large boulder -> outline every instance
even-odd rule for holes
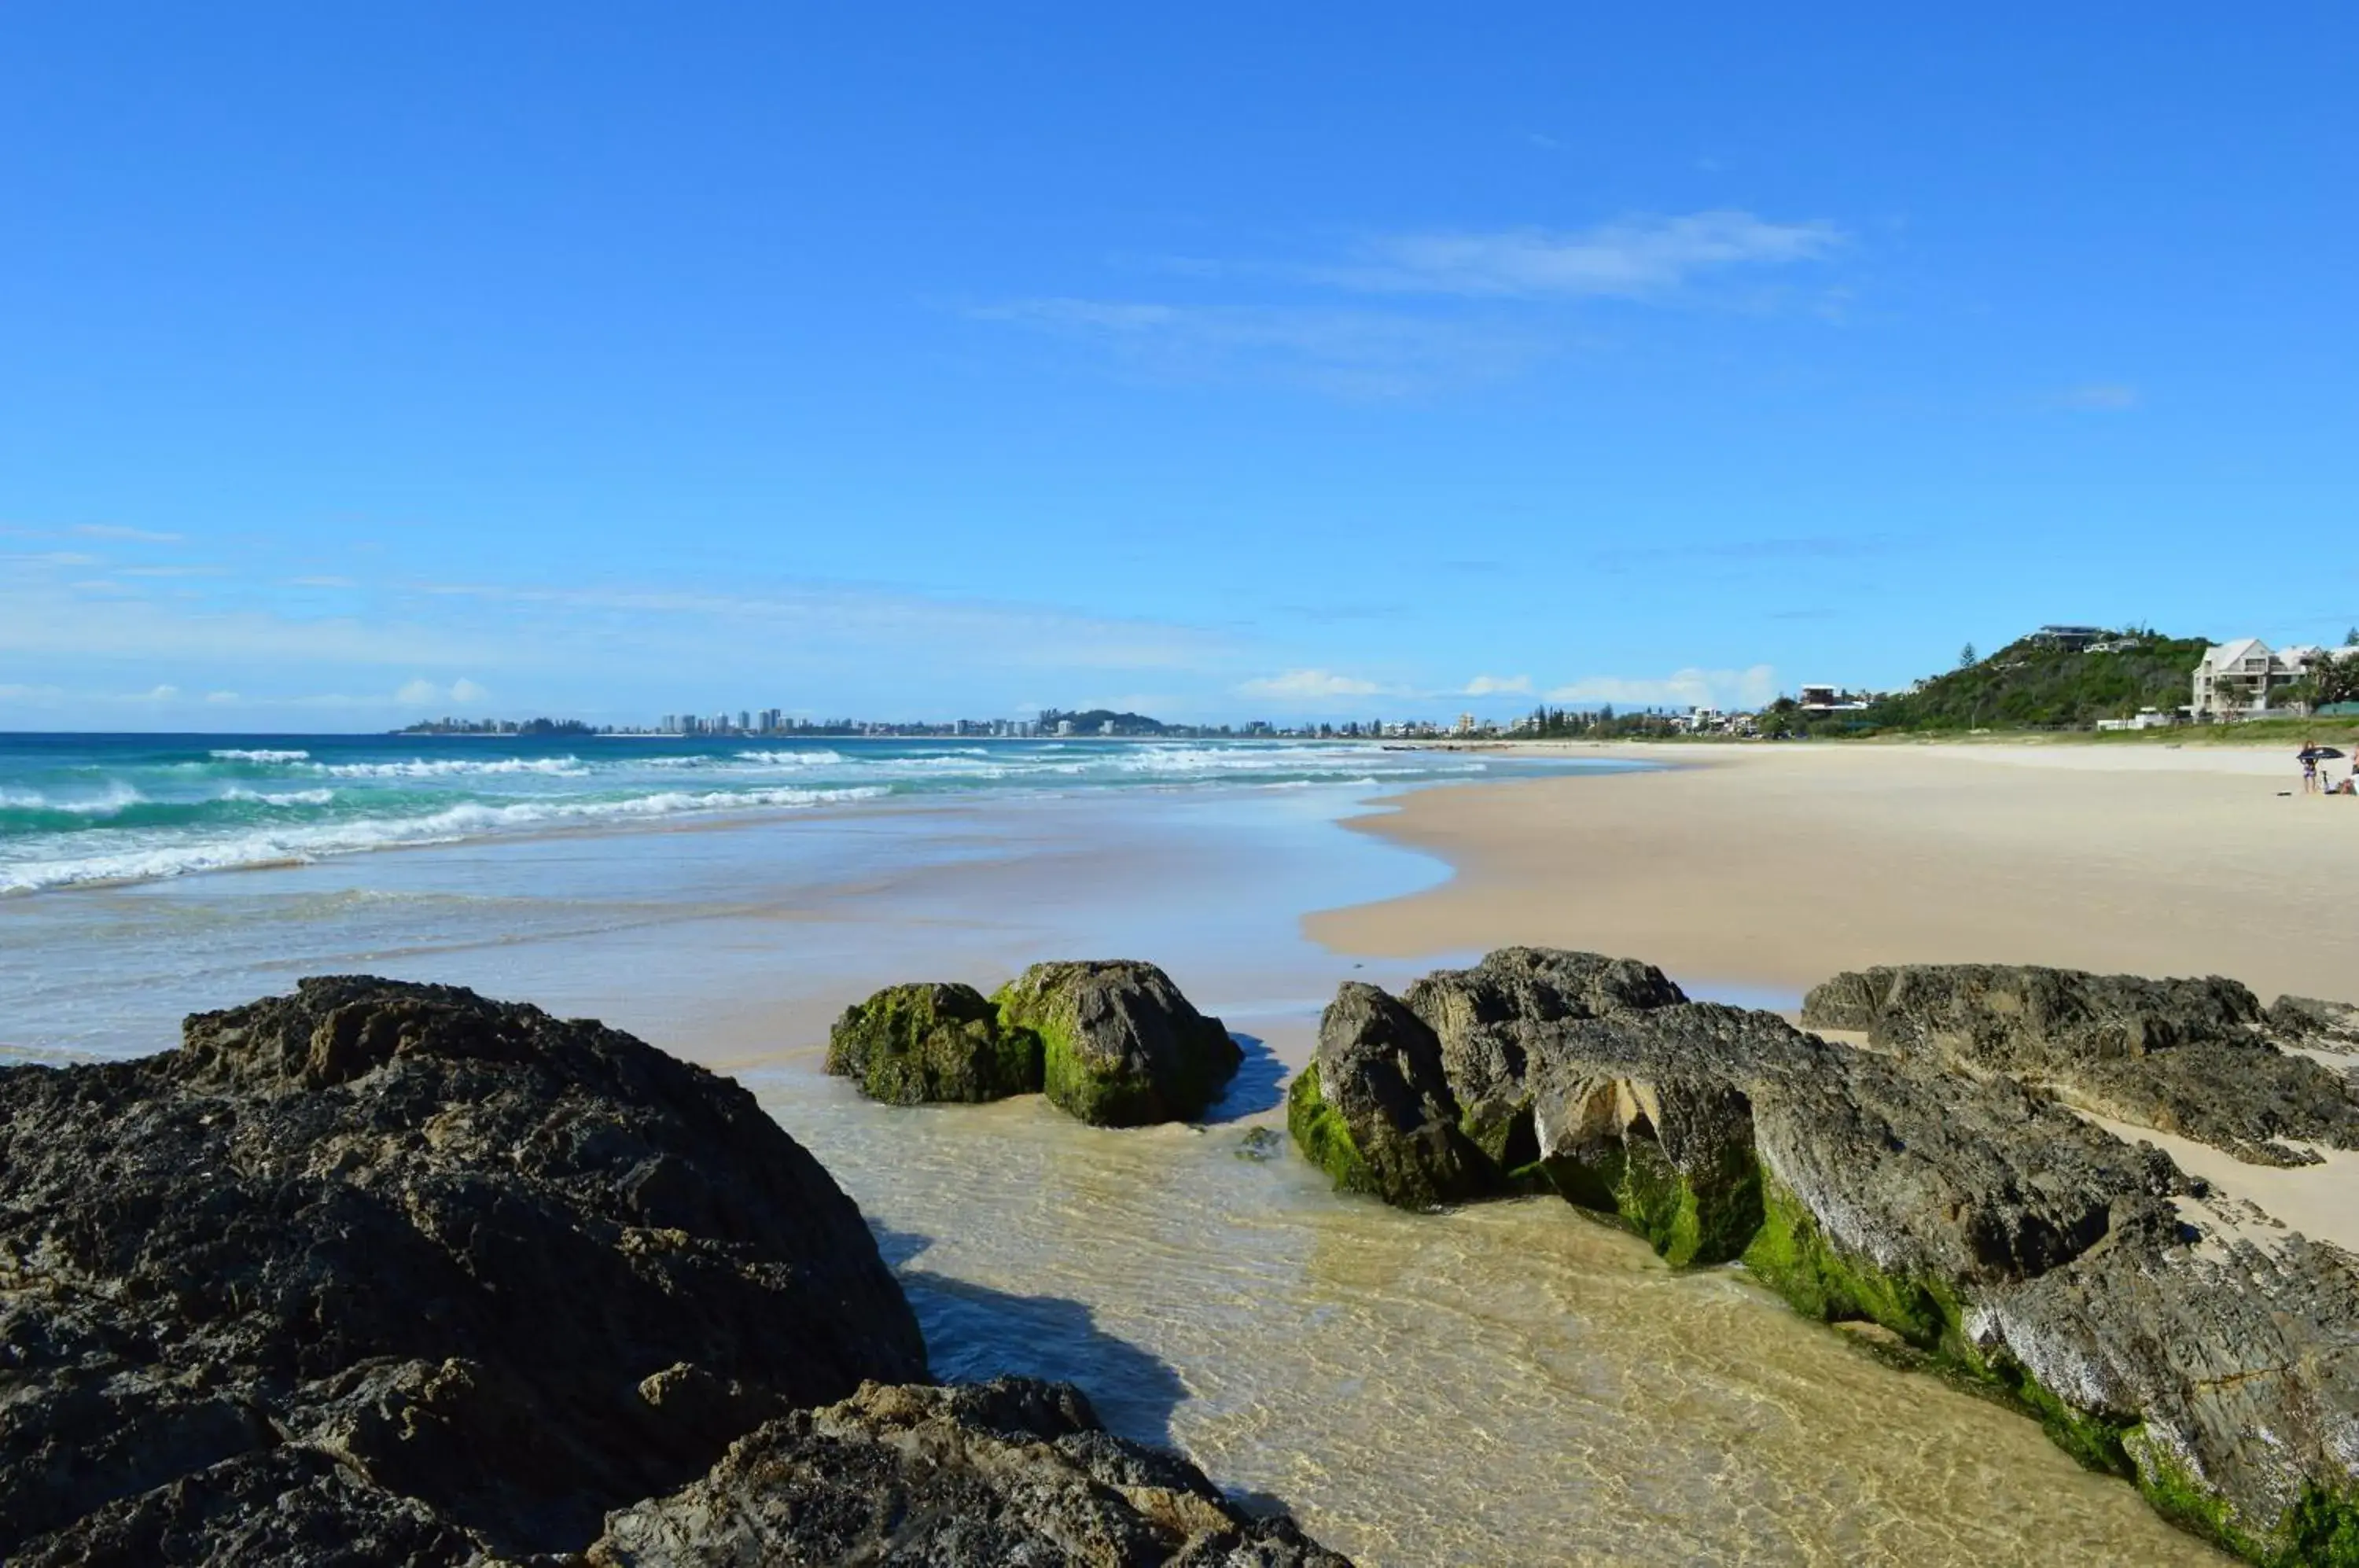
[[[1003,1026],[998,1008],[973,986],[957,984],[909,984],[889,987],[846,1009],[831,1031],[826,1064],[828,1073],[852,1078],[870,1099],[903,1105],[934,1102],[980,1103],[1042,1090],[1042,1046],[1038,1035],[1030,1029]]]
[[[0,1558],[11,1562],[437,1562],[582,1549],[610,1509],[692,1479],[744,1431],[782,1410],[842,1399],[866,1380],[922,1377],[926,1356],[915,1322],[855,1206],[742,1087],[610,1029],[443,987],[342,977],[301,982],[295,995],[189,1019],[180,1050],[113,1065],[0,1070]]]
[[[1243,1062],[1243,1051],[1218,1019],[1201,1015],[1163,971],[1150,963],[1118,960],[1036,964],[994,996],[1005,1029],[1036,1035],[1042,1044],[1044,1092],[1061,1109],[1093,1126],[1125,1127],[1199,1118],[1212,1106]]]
[[[1593,1018],[1673,1005],[1687,1000],[1680,988],[1651,964],[1585,952],[1515,947],[1494,951],[1471,968],[1438,971],[1411,983],[1401,999],[1434,1032],[1462,1130],[1501,1173],[1514,1171],[1537,1159],[1526,1062],[1514,1030],[1498,1026]]]
[[[615,1513],[587,1557],[593,1568],[730,1568],[751,1563],[886,1563],[916,1568],[1018,1563],[1040,1568],[1233,1564],[1236,1568],[1350,1568],[1344,1559],[1312,1543],[1288,1518],[1254,1519],[1234,1507],[1190,1463],[1106,1433],[1082,1397],[1069,1386],[1013,1378],[958,1388],[868,1386],[842,1403],[776,1420],[739,1442],[709,1475],[673,1494]]]
[[[1877,1049],[1924,1057],[1978,1076],[2004,1074],[2058,1093],[2097,1114],[2210,1143],[2250,1162],[2297,1166],[2318,1159],[2288,1139],[2359,1149],[2359,1085],[2306,1056],[2283,1051],[2274,1037],[2329,1043],[2349,1015],[2331,1005],[2288,998],[2267,1015],[2246,987],[2222,978],[2158,980],[2030,966],[1904,965],[1840,975],[1810,992],[1802,1011],[1805,1026],[1864,1030]]]
[[[1346,982],[1323,1012],[1314,1060],[1288,1087],[1288,1129],[1306,1155],[1330,1175],[1339,1190],[1369,1193],[1400,1206],[1420,1208],[1484,1195],[1496,1188],[1497,1174],[1489,1159],[1460,1128],[1460,1108],[1446,1079],[1440,1043],[1425,1022],[1400,1002],[1374,985]]]

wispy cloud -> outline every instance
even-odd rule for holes
[[[1459,694],[1471,697],[1476,697],[1520,693],[1528,694],[1533,689],[1530,678],[1527,676],[1499,677],[1484,674],[1475,676],[1463,687]]]
[[[1775,699],[1777,691],[1776,670],[1767,664],[1757,664],[1744,670],[1682,669],[1667,676],[1652,678],[1588,676],[1548,691],[1549,701],[1568,703],[1608,703],[1624,706],[1719,706],[1758,707]]]
[[[1473,296],[1658,298],[1675,293],[1703,275],[1738,267],[1780,266],[1823,259],[1844,243],[1843,232],[1828,222],[1774,222],[1743,211],[1721,210],[1671,217],[1634,217],[1570,233],[1534,228],[1396,234],[1366,241],[1355,263],[1312,270],[1315,278],[1353,289]]]
[[[86,539],[153,543],[180,543],[184,536],[177,533],[154,531],[133,528],[107,525],[78,525],[69,530],[74,535]]]
[[[2130,384],[2116,382],[2097,382],[2084,384],[2068,388],[2056,397],[2055,402],[2065,408],[2093,412],[2120,412],[2136,408],[2143,401],[2139,387]]]
[[[476,703],[487,700],[491,694],[487,689],[470,679],[461,678],[445,688],[425,679],[415,679],[404,684],[395,694],[395,702],[406,707],[419,707],[448,702],[463,704]]]
[[[1220,381],[1240,377],[1279,381],[1352,398],[1385,399],[1477,384],[1509,376],[1554,350],[1558,334],[1534,327],[1408,313],[1327,308],[1183,304],[1044,298],[982,307],[971,313],[979,320],[1010,323],[1091,343],[1136,370],[1163,380]]]
[[[1246,681],[1236,688],[1240,695],[1257,699],[1317,702],[1362,697],[1399,694],[1397,689],[1371,681],[1321,669],[1305,669],[1286,671],[1277,675]]]

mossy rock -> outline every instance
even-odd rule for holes
[[[1036,1033],[1003,1025],[998,1009],[974,987],[960,984],[911,984],[889,987],[847,1009],[831,1031],[826,1066],[831,1073],[852,1077],[870,1099],[904,1105],[935,1102],[978,1103],[1041,1090],[1044,1073],[1042,1044]]]
[[[1328,1174],[1338,1192],[1383,1195],[1375,1171],[1361,1153],[1342,1115],[1321,1095],[1319,1069],[1315,1062],[1306,1066],[1290,1083],[1287,1096],[1288,1130],[1299,1148],[1312,1164]]]
[[[1037,964],[994,996],[1003,1029],[1036,1035],[1042,1046],[1041,1088],[1060,1109],[1091,1125],[1124,1127],[1199,1118],[1212,1106],[1243,1062],[1243,1053],[1218,1019],[1200,1014],[1158,966],[1133,960]]]
[[[1894,1275],[1864,1259],[1854,1258],[1835,1247],[1798,1195],[1765,1171],[1760,1183],[1763,1222],[1741,1257],[1749,1270],[1785,1298],[1799,1312],[1824,1322],[1861,1319],[1880,1323],[1921,1351],[1947,1354],[1979,1369],[1982,1360],[1962,1333],[1960,1311],[1952,1294],[1935,1285]]]
[[[1612,1214],[1646,1241],[1672,1267],[1683,1269],[1730,1262],[1743,1254],[1763,1225],[1760,1172],[1749,1151],[1732,1149],[1693,1171],[1683,1171],[1648,1138],[1633,1138],[1605,1145],[1587,1160],[1560,1155],[1539,1162],[1557,1192],[1581,1207]]]

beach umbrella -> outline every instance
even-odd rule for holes
[[[2342,759],[2345,755],[2341,749],[2331,746],[2318,746],[2306,749],[2302,756],[2315,759]]]

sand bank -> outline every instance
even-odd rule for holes
[[[1730,983],[1794,995],[1841,969],[1910,962],[2023,962],[2147,974],[2225,974],[2248,983],[2267,1001],[2281,992],[2359,998],[2359,799],[2299,797],[2296,766],[2279,750],[2017,745],[1817,745],[1576,749],[1670,765],[1667,771],[1539,779],[1422,790],[1392,800],[1351,825],[1447,859],[1457,875],[1423,893],[1307,917],[1306,933],[1340,953],[1386,957],[1525,942],[1647,957],[1685,982]]]

